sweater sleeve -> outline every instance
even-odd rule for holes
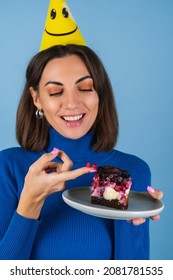
[[[23,217],[16,213],[16,209],[18,204],[18,200],[19,195],[17,187],[17,183],[14,172],[12,160],[9,158],[5,158],[0,152],[0,260],[6,260],[29,259],[32,248],[33,243],[38,229],[40,222],[39,220],[34,220]]]
[[[122,221],[118,220],[114,222],[115,230],[115,258],[121,260],[149,260],[149,244],[150,246],[149,237],[149,219],[146,219],[146,222],[138,226],[134,226],[133,224],[126,221]],[[134,156],[133,159],[129,166],[132,168],[130,172],[132,176],[132,190],[140,192],[146,191],[147,186],[151,184],[151,174],[149,166],[143,161]]]

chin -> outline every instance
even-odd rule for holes
[[[71,139],[78,139],[82,137],[88,133],[88,129],[87,131],[85,131],[81,132],[83,131],[77,132],[73,130],[74,131],[68,132],[70,133],[64,132],[66,133],[60,133],[65,137]]]
[[[75,140],[76,139],[78,139],[84,136],[86,133],[82,134],[77,134],[79,135],[70,134],[64,134],[63,136],[67,138]]]

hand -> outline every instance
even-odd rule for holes
[[[163,196],[163,193],[161,191],[149,186],[147,188],[149,195],[155,199],[161,200]],[[152,216],[151,219],[154,220],[158,220],[160,219],[160,215],[154,215],[156,216]]]
[[[154,188],[150,186],[149,187],[148,185],[147,190],[150,196],[154,198],[155,199],[161,200],[162,196],[163,198],[163,193],[161,191]],[[132,222],[134,226],[135,225],[139,225],[145,222],[147,220],[144,218],[137,218],[130,220],[127,222]],[[153,220],[155,220],[155,221],[160,219],[160,215],[155,215],[151,217],[149,217]]]
[[[69,158],[64,152],[57,149],[55,149],[50,153],[44,154],[34,163],[30,167],[28,172],[25,178],[25,181],[17,209],[17,212],[21,215],[27,218],[38,219],[42,207],[47,196],[48,196],[56,192],[62,191],[65,187],[66,180],[71,180],[76,178],[82,175],[90,172],[90,168],[86,167],[81,168],[71,171],[70,170],[73,164]],[[62,163],[52,162],[58,155],[63,161]]]

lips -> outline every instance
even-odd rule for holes
[[[86,115],[84,114],[78,114],[80,115],[76,115],[70,116],[71,115],[65,116],[61,116],[61,119],[64,120],[67,126],[71,127],[80,126],[78,125],[82,124],[84,116]]]
[[[66,121],[70,121],[68,122],[73,121],[77,121],[83,118],[84,114],[79,114],[81,115],[71,116],[62,116],[61,118],[65,120]]]

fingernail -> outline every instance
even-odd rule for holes
[[[155,193],[155,189],[150,186],[148,186],[147,189],[147,191],[151,193]]]
[[[91,168],[90,173],[92,173],[96,172],[96,169],[92,169]]]
[[[158,217],[153,217],[152,220],[157,221],[161,218],[157,216]]]
[[[59,150],[60,149],[54,148],[51,152],[52,155],[58,154]]]

